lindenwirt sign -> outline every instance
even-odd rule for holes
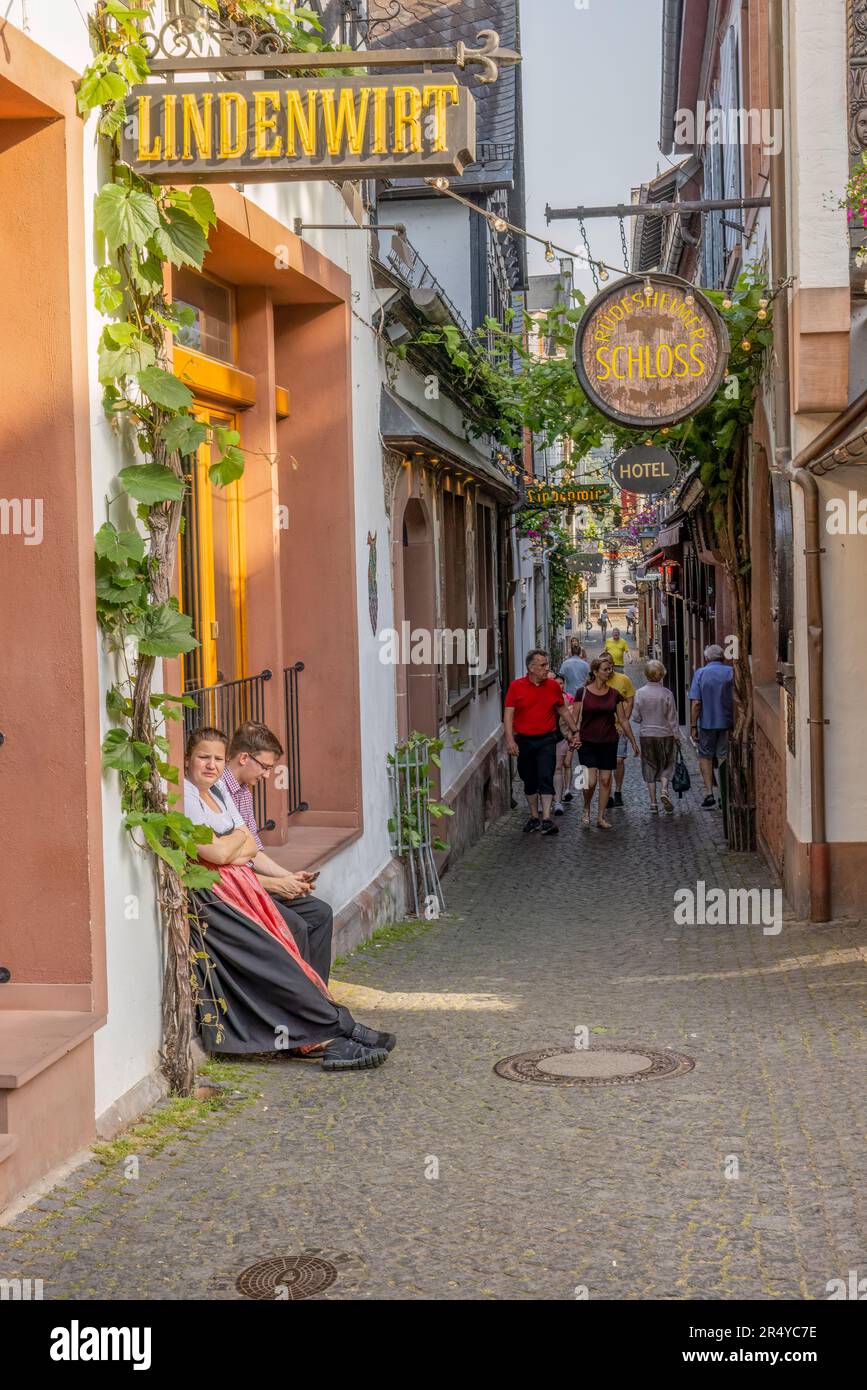
[[[501,67],[520,63],[520,54],[502,47],[495,30],[481,30],[477,50],[461,42],[449,48],[376,49],[310,52],[293,51],[275,29],[258,30],[204,9],[197,20],[177,16],[142,38],[155,81],[133,87],[127,100],[127,118],[122,137],[122,158],[150,182],[227,182],[426,177],[461,173],[476,160],[476,106],[474,97],[455,72],[479,66],[478,82],[496,83]],[[377,70],[368,76],[344,75],[347,66]]]
[[[166,90],[147,85],[131,89],[121,157],[143,176],[155,182],[273,181],[314,178],[415,177],[461,172],[475,160],[476,99],[453,75],[427,76],[353,77],[285,80],[263,79],[210,84],[177,84]]]
[[[612,500],[612,491],[607,485],[597,484],[532,485],[526,487],[525,508],[548,508],[605,505]]]
[[[728,329],[713,305],[696,287],[677,277],[653,273],[624,277],[597,296],[588,307],[578,327],[575,342],[575,369],[585,393],[603,415],[621,424],[634,427],[671,425],[688,417],[712,399],[724,375],[729,349]]]

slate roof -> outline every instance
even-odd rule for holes
[[[519,50],[519,0],[485,0],[482,5],[469,0],[400,0],[400,11],[387,28],[372,30],[370,48],[451,47],[462,41],[468,48],[478,48],[477,36],[481,30],[493,28],[499,34],[502,47]],[[497,82],[489,85],[475,80],[479,67],[457,71],[458,80],[472,91],[477,104],[477,151],[485,160],[469,167],[461,178],[453,181],[459,186],[503,187],[513,182],[520,157],[521,129],[520,86],[516,67],[502,68]],[[393,0],[370,0],[369,12],[371,20],[388,17],[393,7]],[[399,185],[416,184],[417,180],[400,180]]]

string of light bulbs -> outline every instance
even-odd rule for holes
[[[554,263],[557,252],[571,259],[575,259],[576,250],[563,247],[553,242],[550,238],[542,237],[516,225],[499,215],[482,208],[477,204],[457,193],[451,188],[449,179],[444,176],[425,179],[426,183],[440,193],[451,198],[484,218],[499,233],[511,231],[522,238],[536,243],[545,247],[545,258],[548,263]],[[609,279],[612,272],[619,275],[623,272],[618,268],[588,255],[586,259],[591,272],[595,269],[600,281],[605,282]]]
[[[554,263],[557,251],[570,259],[577,255],[575,251],[558,245],[551,240],[512,223],[498,214],[494,214],[454,191],[447,176],[426,178],[425,182],[442,195],[447,196],[481,216],[499,233],[510,231],[522,238],[544,246],[546,262]],[[740,347],[745,352],[751,352],[753,344],[748,335],[756,323],[767,320],[769,307],[777,296],[794,282],[792,276],[779,283],[770,295],[759,300],[759,307],[754,318],[745,331]],[[586,254],[585,258],[595,280],[597,274],[600,281],[607,282],[612,271],[618,275],[623,273],[619,267],[612,266],[589,255],[589,247],[585,233]],[[649,301],[654,293],[649,274],[644,276],[644,294]],[[722,308],[727,311],[732,309],[737,301],[728,292],[722,302]],[[695,297],[691,288],[684,297],[684,302],[689,308],[695,305]]]

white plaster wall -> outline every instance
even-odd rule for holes
[[[470,211],[451,199],[439,198],[407,199],[383,202],[380,208],[379,220],[384,223],[406,224],[408,238],[447,293],[468,324],[473,323],[470,259]]]
[[[848,177],[847,129],[848,123],[846,83],[847,71],[846,0],[792,0],[788,8],[789,83],[791,120],[792,202],[794,220],[792,228],[793,266],[799,288],[844,286],[849,284],[847,220],[845,211],[836,206]]]

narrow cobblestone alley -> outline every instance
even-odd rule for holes
[[[365,1021],[398,1032],[398,1046],[385,1068],[365,1075],[332,1076],[283,1061],[252,1066],[255,1100],[228,1115],[218,1115],[141,1164],[137,1180],[91,1162],[0,1234],[3,1274],[43,1278],[46,1298],[240,1298],[234,1282],[244,1268],[266,1257],[320,1250],[338,1263],[339,1277],[321,1296],[333,1299],[574,1299],[590,1299],[827,1298],[827,1281],[867,1267],[862,1206],[865,932],[862,922],[814,928],[787,919],[776,937],[756,927],[675,926],[672,895],[679,886],[769,886],[758,859],[729,856],[721,846],[721,817],[701,810],[693,758],[693,790],[671,818],[650,819],[636,760],[628,765],[625,801],[610,835],[580,829],[574,801],[555,840],[520,834],[524,804],[494,827],[445,882],[449,917],[368,947],[337,969],[341,995]],[[511,1083],[491,1070],[501,1057],[544,1047],[572,1048],[576,1027],[588,1027],[594,1042],[647,1044],[687,1053],[696,1067],[681,1077],[590,1089]]]

